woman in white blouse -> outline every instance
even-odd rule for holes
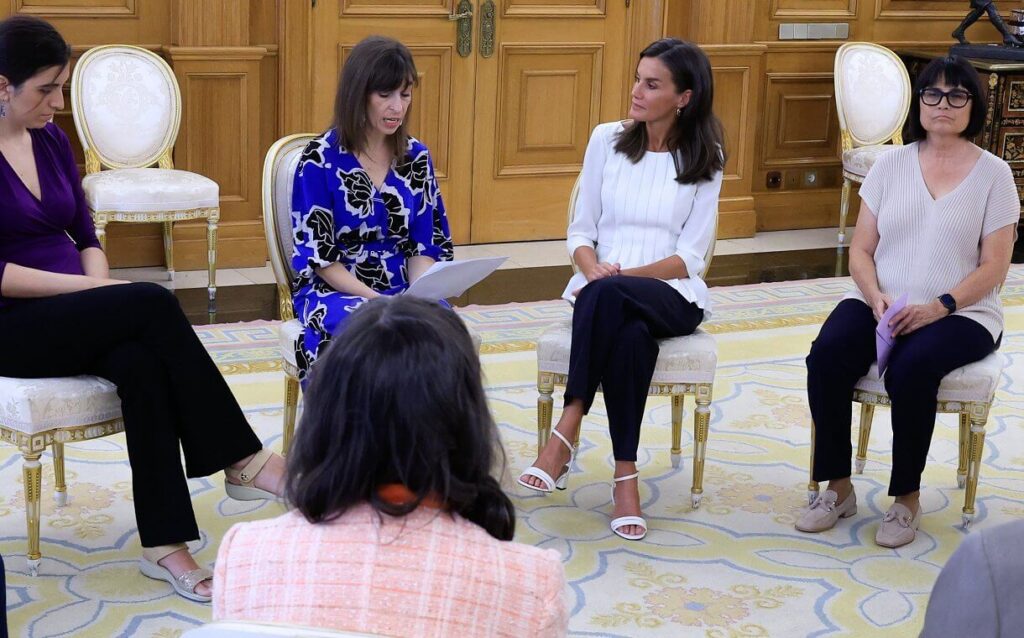
[[[943,377],[953,370],[989,355],[997,347],[1004,325],[998,290],[1008,271],[1021,206],[1008,163],[970,142],[983,128],[987,100],[977,73],[965,60],[953,57],[933,60],[918,76],[908,121],[910,145],[894,147],[879,158],[860,189],[862,204],[850,251],[850,271],[857,286],[829,315],[807,357],[809,406],[815,426],[813,480],[830,482],[827,488],[795,524],[803,532],[820,532],[857,513],[857,503],[851,480],[851,396],[858,379],[867,373],[875,359],[875,332],[879,320],[896,299],[906,294],[908,304],[887,322],[895,338],[883,379],[890,398],[893,439],[892,468],[888,494],[896,499],[876,532],[876,542],[883,547],[898,547],[913,542],[921,518],[920,485],[934,427],[938,388]]]
[[[628,121],[600,124],[592,134],[584,159],[577,213],[568,230],[568,249],[580,271],[567,285],[564,297],[575,300],[570,365],[563,413],[535,464],[520,476],[519,484],[542,493],[564,488],[575,454],[573,442],[601,384],[607,410],[614,457],[612,532],[630,541],[644,538],[648,527],[641,515],[636,457],[646,400],[659,349],[657,340],[691,334],[709,311],[707,286],[701,278],[705,268],[704,257],[714,237],[724,158],[722,127],[712,111],[713,89],[710,63],[698,46],[672,38],[651,43],[640,55]]]

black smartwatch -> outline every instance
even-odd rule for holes
[[[944,307],[945,307],[949,314],[953,314],[956,310],[957,306],[955,298],[950,294],[946,293],[946,294],[941,295],[937,298]]]

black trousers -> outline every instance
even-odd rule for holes
[[[955,369],[983,358],[993,352],[996,346],[988,330],[969,318],[952,315],[896,339],[883,380],[890,398],[893,435],[893,461],[888,495],[901,496],[919,490],[935,424],[938,388],[943,377]],[[826,320],[806,359],[809,403],[816,430],[813,475],[815,482],[850,477],[852,449],[851,437],[852,395],[855,384],[869,369],[875,358],[875,330],[877,323],[869,306],[858,300],[849,299],[841,302]]]
[[[0,309],[0,376],[23,378],[57,377],[87,374],[103,377],[116,384],[121,398],[134,495],[134,504],[141,543],[145,548],[197,539],[199,535],[185,477],[207,476],[258,451],[262,447],[220,373],[201,344],[172,293],[153,283],[132,283],[25,301]],[[182,469],[179,445],[185,456],[186,473]]]
[[[659,351],[657,340],[692,334],[703,319],[703,310],[685,299],[673,288],[661,280],[620,275],[596,280],[588,284],[580,291],[574,307],[572,337],[568,380],[564,396],[566,404],[577,398],[583,401],[585,414],[590,410],[597,388],[601,385],[607,410],[614,457],[618,461],[635,461],[646,401]]]

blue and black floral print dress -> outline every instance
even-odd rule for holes
[[[316,274],[315,270],[340,262],[365,285],[385,295],[399,294],[409,287],[407,262],[410,257],[423,256],[439,261],[452,261],[453,250],[448,221],[428,150],[421,142],[410,137],[407,156],[393,165],[378,190],[353,153],[340,146],[337,131],[332,129],[310,142],[302,153],[295,177],[291,215],[294,238],[293,267],[298,274],[291,289],[296,316],[304,326],[304,332],[295,345],[298,365],[303,377],[331,337],[365,298],[338,292]]]

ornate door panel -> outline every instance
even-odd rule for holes
[[[473,243],[565,237],[567,199],[580,168],[591,130],[600,122],[620,118],[624,77],[625,5],[624,0],[480,0],[476,94],[472,237]],[[493,29],[487,27],[493,14]]]
[[[313,118],[317,128],[326,129],[331,122],[338,75],[345,58],[354,45],[366,36],[380,34],[398,39],[409,47],[413,54],[419,76],[419,85],[414,89],[410,125],[410,132],[430,148],[452,228],[453,238],[458,243],[468,243],[470,236],[470,208],[472,177],[473,110],[476,55],[464,57],[459,54],[457,43],[460,25],[465,30],[470,24],[449,19],[458,0],[332,0],[319,3],[313,13],[314,29],[312,95],[305,99],[313,100]]]
[[[329,126],[338,72],[350,48],[366,35],[383,34],[400,40],[413,50],[421,82],[414,93],[410,130],[431,148],[456,243],[507,241],[565,237],[565,203],[581,164],[590,132],[599,122],[621,117],[624,65],[625,0],[321,0],[313,11],[315,61],[312,72],[314,120],[321,129]]]

